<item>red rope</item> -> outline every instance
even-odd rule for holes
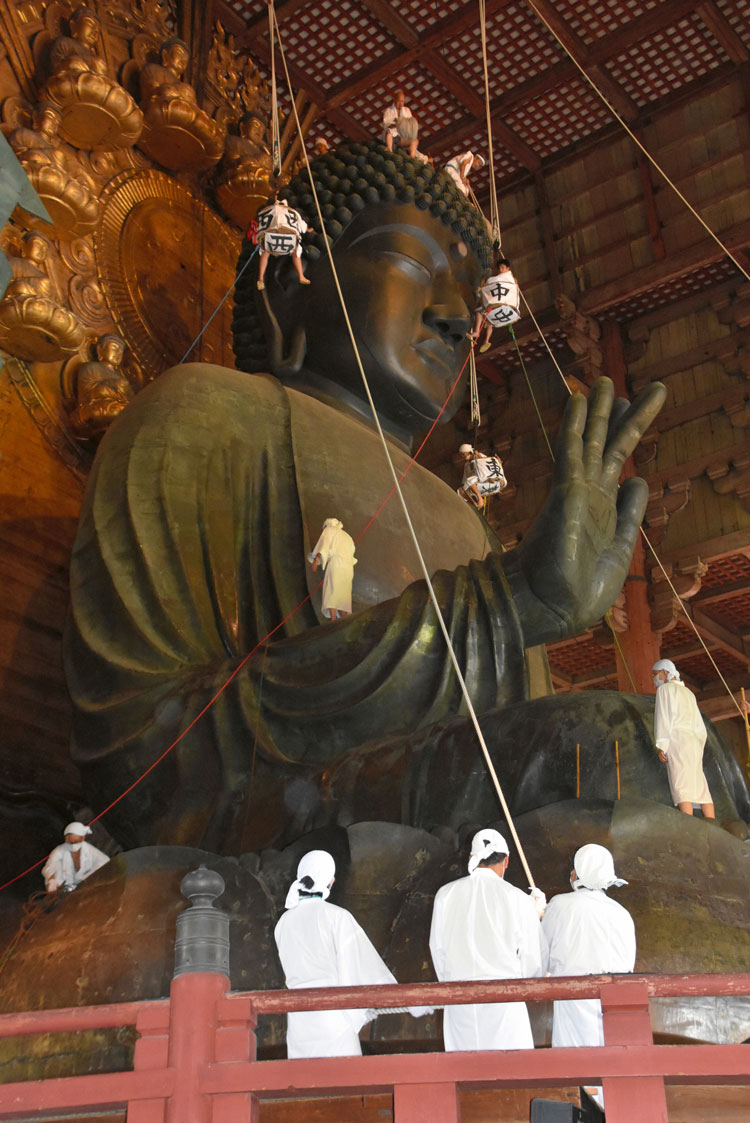
[[[135,789],[178,745],[203,716],[214,704],[256,652],[305,604],[311,599],[311,592],[296,606],[262,639],[242,659],[232,673],[202,709],[172,743],[120,794],[89,822],[94,823],[98,821]],[[468,355],[431,427],[399,478],[399,484],[410,471],[438,423],[453,395],[465,370],[469,359]],[[396,489],[394,485],[376,511],[368,521],[355,540],[358,544],[395,493]],[[46,862],[47,855],[0,886],[1,892]],[[321,587],[322,579],[313,591]],[[474,350],[474,342],[470,350]]]

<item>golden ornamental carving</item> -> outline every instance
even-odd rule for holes
[[[127,406],[134,395],[134,388],[122,367],[126,349],[124,341],[117,335],[107,333],[98,338],[95,349],[95,358],[80,363],[74,360],[67,364],[62,376],[63,402],[68,411],[72,431],[80,439],[98,441],[112,422]]]
[[[51,361],[75,353],[83,343],[85,335],[83,326],[73,312],[61,305],[54,284],[44,269],[50,244],[45,237],[36,231],[32,231],[24,236],[21,252],[23,256],[8,258],[14,275],[0,304],[0,347],[11,354],[30,360]]]
[[[214,166],[222,156],[226,135],[225,125],[212,118],[198,106],[194,88],[181,79],[189,59],[188,48],[182,40],[173,37],[164,43],[160,51],[161,62],[146,62],[140,73],[141,105],[144,115],[144,129],[138,145],[156,162],[173,171],[205,171]]]
[[[265,140],[265,122],[257,113],[248,113],[240,120],[238,136],[228,135],[216,193],[217,200],[223,211],[244,230],[252,221],[259,207],[266,202],[271,192],[272,159]]]
[[[84,234],[93,230],[99,218],[99,205],[96,195],[96,186],[73,153],[62,148],[59,137],[60,110],[52,103],[42,103],[34,113],[33,127],[21,126],[10,134],[9,141],[37,193],[47,209],[58,233],[65,238]],[[24,213],[28,225],[38,225],[42,221]]]
[[[69,143],[80,149],[130,147],[139,139],[143,125],[143,115],[128,92],[107,73],[107,64],[97,51],[101,31],[98,19],[90,9],[82,6],[75,9],[70,18],[70,35],[59,35],[53,42],[49,56],[50,73],[46,87],[46,97],[57,105],[61,112],[60,134]]]
[[[241,246],[238,234],[187,188],[162,172],[123,173],[108,185],[102,197],[102,220],[94,238],[100,283],[116,326],[150,379],[179,362],[233,283],[235,264]],[[231,300],[227,300],[210,324],[191,358],[233,366],[231,343]]]
[[[235,46],[234,36],[227,33],[221,22],[217,20],[207,62],[206,77],[208,86],[214,90],[219,100],[231,110],[230,116],[235,120],[245,113],[256,112],[266,126],[270,118],[271,93],[269,84],[257,68],[252,58],[238,51]]]

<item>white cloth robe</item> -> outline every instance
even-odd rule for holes
[[[670,681],[657,687],[654,722],[656,747],[666,754],[670,788],[674,804],[685,802],[700,804],[712,803],[712,799],[702,767],[703,752],[706,739],[706,729],[695,698],[691,691],[680,681]]]
[[[411,118],[412,114],[408,106],[404,105],[399,110],[393,102],[384,112],[383,119],[383,142],[389,133],[395,137],[398,136],[398,129],[397,124],[399,117]]]
[[[618,973],[632,972],[635,964],[636,946],[635,927],[631,916],[623,906],[608,897],[603,890],[590,890],[582,887],[573,892],[556,896],[548,904],[541,926],[548,945],[548,972],[554,976]],[[552,1046],[587,1046],[604,1044],[601,1005],[598,999],[554,1002]]]
[[[59,844],[50,854],[42,870],[46,888],[52,880],[59,889],[64,885],[71,889],[75,888],[95,871],[109,862],[109,857],[90,843],[84,841],[81,845],[79,870],[75,869],[70,843]]]
[[[311,562],[319,554],[324,572],[324,579],[322,591],[322,613],[330,619],[332,609],[347,613],[352,612],[352,596],[353,570],[356,563],[354,542],[351,536],[340,527],[326,526],[309,556]]]
[[[430,937],[430,951],[439,981],[484,980],[536,977],[543,974],[546,960],[546,945],[535,905],[528,895],[505,881],[489,868],[481,867],[468,876],[443,886],[435,896]],[[526,1003],[507,1003],[447,1006],[444,1012],[444,1039],[446,1051],[533,1048],[533,1040]]]
[[[296,907],[285,912],[276,925],[274,935],[288,989],[319,987],[394,984],[396,980],[375,949],[364,931],[348,911],[319,898],[314,897],[301,900]],[[287,1018],[287,1058],[362,1055],[358,1032],[373,1015],[365,1009],[336,1011],[288,1013]]]
[[[445,164],[443,169],[452,179],[463,195],[468,196],[468,188],[465,184],[464,180],[469,174],[473,165],[475,157],[471,150],[467,150],[452,158],[449,162]]]

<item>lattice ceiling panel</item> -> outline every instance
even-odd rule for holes
[[[706,592],[716,590],[745,579],[750,583],[750,560],[743,554],[734,554],[723,558],[714,560],[709,563],[708,573],[702,578],[701,591]]]
[[[588,0],[584,5],[577,0],[556,0],[555,6],[556,10],[587,45],[615,32],[628,22],[641,16],[649,10],[660,6],[663,0]]]
[[[575,80],[533,100],[510,110],[506,122],[538,155],[543,157],[567,146],[609,123],[611,116],[601,101],[582,80]]]
[[[705,612],[710,618],[729,630],[739,636],[750,632],[750,586],[747,592],[738,594],[721,602],[705,606]]]
[[[691,626],[684,617],[680,617],[672,629],[662,634],[661,650],[662,657],[669,658],[679,657],[679,652],[693,649],[699,642]]]
[[[591,639],[583,637],[574,643],[556,647],[552,645],[548,647],[548,657],[552,668],[568,677],[576,678],[599,673],[608,673],[610,664],[614,673],[614,659],[610,652],[605,651]]]
[[[399,0],[397,7],[399,15],[404,18],[417,34],[421,35],[446,17],[464,7],[464,0]]]
[[[733,3],[729,0],[716,0],[717,5],[733,28],[746,43],[750,42],[750,5],[744,0],[737,4]]]
[[[562,57],[562,49],[524,4],[511,4],[487,21],[487,41],[490,96],[494,99],[515,86],[536,76]],[[483,97],[484,85],[481,45],[481,35],[478,25],[465,31],[453,41],[441,45],[441,54],[468,83]]]
[[[325,87],[329,87],[334,77],[336,82],[345,81],[398,45],[397,41],[381,26],[357,0],[338,0],[334,5],[324,2],[305,8],[304,16],[297,20],[287,20],[281,27],[282,40],[288,59],[304,69],[311,79]]]
[[[394,90],[401,88],[406,93],[407,104],[419,122],[420,138],[425,137],[458,121],[466,115],[466,110],[445,88],[439,80],[422,67],[414,66],[397,73],[367,90],[355,99],[346,103],[346,110],[360,120],[372,133],[373,137],[382,135],[382,120],[385,109],[391,104]],[[459,144],[454,151],[463,150]]]
[[[545,359],[549,360],[549,354],[543,340],[537,334],[523,341],[519,341],[519,348],[527,367],[531,364]],[[517,353],[514,347],[506,350],[494,358],[494,362],[503,373],[519,369],[520,365]],[[545,339],[560,362],[560,353],[567,348],[567,341],[562,329],[545,332]]]
[[[713,684],[720,684],[720,680],[713,665],[705,653],[694,655],[682,660],[679,665],[680,673],[699,683],[704,687]],[[747,667],[747,661],[738,656],[737,658],[720,649],[713,649],[711,654],[724,677],[734,678]]]
[[[626,302],[620,305],[614,305],[607,310],[606,317],[621,323],[626,323],[634,319],[696,292],[703,291],[734,277],[741,278],[739,273],[729,258],[724,258],[701,269],[629,298]]]
[[[639,43],[620,55],[609,64],[608,70],[637,104],[642,105],[665,96],[689,82],[703,75],[726,60],[726,56],[698,17],[694,15],[679,21],[674,27],[659,33],[650,39]]]

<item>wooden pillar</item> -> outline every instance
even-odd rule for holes
[[[650,1020],[648,988],[644,982],[635,979],[627,983],[620,982],[602,987],[601,995],[605,1046],[653,1045],[653,1037]],[[668,1123],[664,1079],[658,1076],[616,1076],[603,1079],[603,1086],[606,1116],[610,1123],[629,1123],[633,1120],[643,1123]]]
[[[652,629],[650,606],[648,600],[648,579],[643,538],[639,534],[624,589],[628,631],[616,633],[625,661],[615,646],[618,689],[632,694],[631,674],[638,693],[653,693],[652,665],[660,658],[660,635]],[[602,326],[603,371],[612,379],[618,396],[627,396],[626,371],[623,346],[619,326],[613,321],[605,321]],[[629,477],[637,473],[631,456],[623,466],[623,477]]]

